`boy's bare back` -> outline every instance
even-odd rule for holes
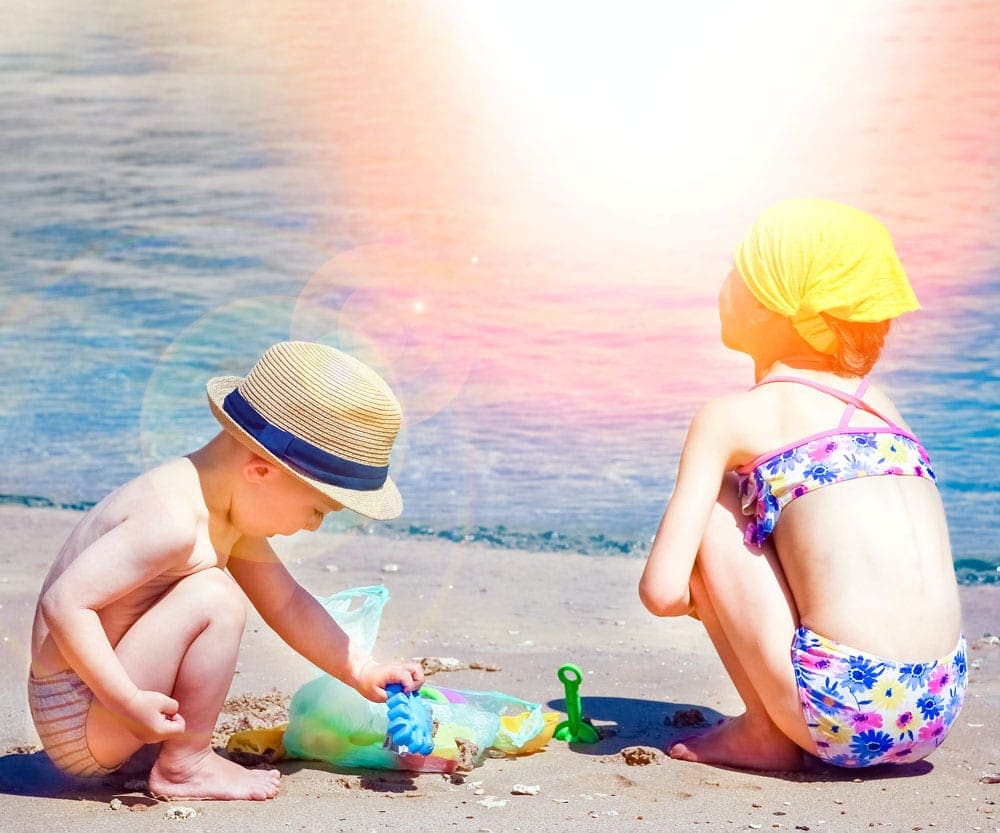
[[[42,587],[42,599],[56,582],[67,585],[65,592],[95,611],[111,645],[115,645],[144,612],[179,579],[205,569],[225,566],[226,557],[216,552],[209,537],[207,510],[196,470],[187,458],[178,458],[158,466],[111,492],[83,516],[61,549]],[[65,669],[69,665],[52,638],[43,615],[41,599],[35,613],[31,649],[31,672],[40,677]]]

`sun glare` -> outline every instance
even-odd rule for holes
[[[826,141],[850,119],[819,121],[820,111],[846,104],[826,79],[836,60],[835,50],[848,43],[861,50],[886,12],[870,5],[770,4],[763,6],[731,3],[673,4],[468,3],[456,7],[463,30],[507,115],[513,147],[535,174],[534,187],[572,206],[630,204],[632,211],[687,215],[700,206],[717,206],[729,189],[765,181],[789,154],[809,141],[812,130],[823,130]]]

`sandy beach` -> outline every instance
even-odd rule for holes
[[[58,510],[1,507],[0,625],[5,656],[0,691],[0,803],[3,831],[179,830],[190,831],[379,831],[456,830],[460,831],[773,830],[1000,831],[1000,786],[989,777],[1000,772],[1000,640],[985,635],[1000,633],[1000,587],[962,587],[971,681],[966,707],[946,743],[927,761],[890,770],[847,771],[818,766],[797,775],[747,773],[663,759],[644,765],[630,765],[621,750],[636,746],[661,748],[692,730],[673,725],[675,713],[697,708],[708,721],[738,711],[739,703],[699,624],[689,620],[657,620],[643,610],[634,591],[642,560],[508,551],[433,539],[398,541],[371,535],[277,538],[275,546],[298,580],[319,596],[346,588],[385,583],[392,597],[383,614],[376,654],[381,658],[443,657],[477,667],[436,673],[429,682],[454,688],[501,691],[564,712],[563,690],[555,671],[568,661],[581,667],[583,712],[603,733],[597,744],[569,744],[553,739],[542,753],[514,758],[487,758],[466,776],[341,769],[310,761],[284,761],[281,794],[270,802],[159,802],[142,793],[136,775],[116,775],[89,785],[59,776],[40,749],[28,712],[24,688],[31,617],[38,589],[56,550],[80,515]],[[314,675],[311,666],[280,643],[251,610],[232,695],[248,700],[292,694]],[[194,809],[194,816],[172,820],[168,813],[181,806]],[[538,786],[537,795],[513,795],[515,785]]]

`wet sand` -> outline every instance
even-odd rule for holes
[[[634,588],[643,564],[637,559],[507,551],[439,540],[396,541],[369,535],[303,535],[274,542],[295,576],[318,596],[361,585],[386,584],[392,597],[383,614],[376,654],[383,658],[441,657],[457,659],[461,670],[441,670],[428,679],[433,685],[503,692],[565,712],[558,666],[571,661],[582,669],[583,714],[602,731],[598,744],[570,744],[552,740],[543,752],[515,758],[486,758],[468,775],[448,775],[334,768],[312,761],[283,761],[281,794],[272,802],[158,802],[142,792],[142,772],[85,783],[60,776],[39,750],[24,696],[28,639],[35,597],[53,556],[79,514],[55,510],[0,507],[4,537],[0,549],[0,625],[5,657],[0,685],[0,800],[3,831],[182,830],[406,831],[429,830],[489,831],[775,830],[1000,831],[1000,786],[989,777],[1000,772],[1000,640],[985,635],[1000,633],[1000,587],[962,587],[971,681],[967,704],[946,743],[926,761],[898,768],[848,771],[817,765],[801,774],[751,773],[672,761],[654,752],[691,732],[696,709],[708,722],[739,710],[739,702],[698,622],[654,619],[641,607]],[[238,726],[279,719],[284,700],[314,675],[310,665],[292,653],[251,611],[230,703],[219,724],[219,738]],[[539,787],[536,795],[512,795],[516,785]]]

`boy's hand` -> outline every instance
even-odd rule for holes
[[[395,682],[401,684],[407,692],[413,691],[419,688],[424,682],[424,675],[421,666],[415,663],[381,664],[369,658],[358,670],[356,674],[356,690],[368,699],[374,702],[386,702],[387,696],[384,686]]]
[[[179,702],[157,691],[139,690],[126,705],[122,712],[130,731],[138,738],[146,743],[155,743],[175,737],[183,733],[185,729],[185,721],[179,713]]]

